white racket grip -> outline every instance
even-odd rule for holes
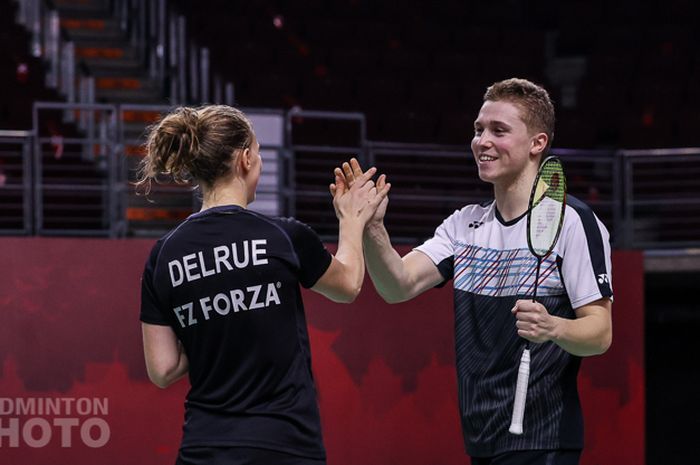
[[[523,432],[523,423],[525,404],[527,395],[530,367],[530,353],[529,349],[524,349],[521,359],[518,374],[511,424],[509,430],[510,433],[517,435],[521,435]]]

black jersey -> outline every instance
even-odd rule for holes
[[[315,233],[307,226],[293,219],[271,218],[234,205],[212,208],[193,215],[156,243],[146,264],[142,282],[141,322],[171,326],[182,343],[189,360],[190,391],[187,396],[182,446],[244,446],[270,449],[313,458],[325,458],[315,391],[311,370],[310,350],[300,286],[311,287],[324,274],[331,262],[331,256]]]

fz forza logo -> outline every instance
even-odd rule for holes
[[[598,276],[598,280],[599,284],[609,284],[609,278],[607,274],[599,274]]]

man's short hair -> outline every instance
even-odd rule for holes
[[[553,104],[547,91],[542,87],[526,79],[513,78],[493,83],[486,91],[483,98],[484,101],[507,101],[516,104],[521,108],[523,120],[530,131],[543,132],[548,135],[548,142],[545,152],[550,148],[554,134],[555,113]]]

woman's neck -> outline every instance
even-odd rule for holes
[[[203,201],[201,210],[205,210],[214,207],[228,205],[237,205],[247,209],[248,199],[245,187],[242,183],[233,182],[226,185],[216,185],[207,189],[203,187]]]

